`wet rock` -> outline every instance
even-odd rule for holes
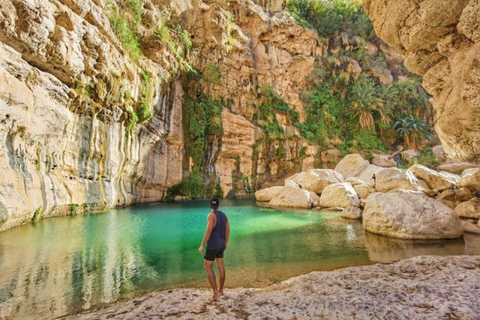
[[[374,193],[367,198],[365,207],[363,213],[363,224],[366,231],[396,238],[409,239],[449,239],[461,237],[463,233],[463,228],[459,219],[451,209],[437,201],[421,193],[402,191],[397,192],[385,193]]]
[[[340,207],[342,208],[357,207],[360,205],[360,201],[354,189],[350,183],[336,183],[328,186],[324,189],[321,195],[320,200],[320,206],[325,207]]]

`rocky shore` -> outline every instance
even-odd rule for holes
[[[373,165],[359,154],[348,154],[332,169],[313,169],[298,173],[285,179],[284,186],[276,186],[257,191],[255,195],[257,201],[269,207],[282,208],[316,208],[342,211],[342,217],[352,219],[362,219],[365,230],[374,233],[401,239],[450,239],[462,237],[464,232],[480,234],[480,168],[467,168],[459,175],[445,171],[438,172],[423,165],[415,164],[408,169],[392,167],[389,162],[385,167],[375,160]]]
[[[70,316],[65,319],[162,319],[166,318],[195,319],[307,319],[315,318],[328,319],[472,319],[480,319],[480,281],[480,256],[455,256],[445,257],[421,256],[390,264],[378,264],[369,266],[348,268],[327,272],[315,272],[287,280],[279,284],[260,289],[246,289],[242,288],[227,290],[225,297],[212,304],[204,303],[211,294],[207,289],[175,289],[167,291],[155,292],[88,313]]]

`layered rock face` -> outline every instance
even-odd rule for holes
[[[288,120],[276,115],[290,138],[282,145],[269,145],[265,151],[259,143],[264,134],[251,122],[261,101],[258,92],[262,84],[271,84],[274,90],[282,93],[284,100],[303,117],[303,107],[300,96],[313,70],[316,57],[324,53],[323,44],[315,32],[299,27],[288,14],[279,12],[284,6],[284,1],[266,1],[256,4],[250,1],[209,2],[171,1],[164,2],[150,1],[15,1],[1,0],[0,5],[0,85],[0,231],[42,217],[88,212],[135,203],[158,201],[164,198],[168,188],[185,179],[192,170],[192,159],[186,156],[182,108],[185,94],[203,92],[224,103],[221,113],[222,134],[209,140],[204,157],[206,174],[214,176],[225,196],[243,196],[254,178],[265,179],[279,177],[292,170],[300,170],[301,164],[288,161],[296,157],[302,147],[305,151],[304,165],[312,166],[318,151],[314,146],[307,146]],[[205,76],[212,64],[219,66],[222,85],[208,82]],[[280,148],[286,152],[284,157],[275,160],[271,155]],[[188,74],[196,72],[202,77],[191,79]]]
[[[363,0],[364,8],[372,19],[377,35],[404,55],[406,67],[411,71],[423,75],[423,87],[434,96],[433,104],[437,115],[435,128],[447,153],[458,160],[480,163],[480,26],[480,3],[475,0],[452,0],[448,1],[436,0],[421,1],[403,0],[397,1],[375,0]]]

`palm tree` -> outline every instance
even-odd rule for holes
[[[415,149],[421,146],[421,139],[430,139],[432,134],[429,126],[425,123],[423,119],[417,118],[410,115],[404,118],[400,118],[395,124],[394,127],[397,133],[398,133],[403,137],[405,144],[410,148]]]
[[[353,86],[351,92],[351,102],[352,112],[353,116],[359,119],[360,126],[363,128],[369,128],[374,127],[374,121],[373,112],[379,113],[382,119],[386,117],[386,115],[381,107],[382,107],[382,101],[377,95],[373,81],[370,79],[363,79],[356,82]]]
[[[390,123],[390,119],[393,113],[398,102],[399,91],[396,87],[392,86],[381,86],[377,88],[377,93],[382,101],[382,106],[381,121],[386,124]]]

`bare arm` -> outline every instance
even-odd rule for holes
[[[229,238],[230,234],[230,229],[228,217],[226,223],[226,227],[225,244],[225,250],[227,249],[228,245]]]
[[[201,254],[203,251],[205,243],[209,240],[210,237],[212,232],[215,225],[215,215],[212,213],[211,212],[208,216],[207,221],[207,226],[203,240],[200,247],[199,248],[199,253]]]

